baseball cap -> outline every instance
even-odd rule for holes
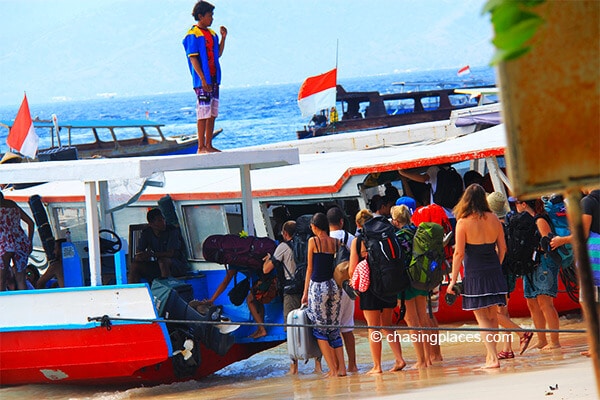
[[[395,205],[397,206],[402,205],[406,205],[413,214],[416,208],[416,201],[412,198],[407,196],[403,196],[399,198],[396,201]]]

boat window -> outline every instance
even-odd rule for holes
[[[131,225],[147,223],[146,215],[150,207],[144,207],[128,206],[128,207],[118,210],[113,213],[114,230],[118,233],[120,237],[129,240],[129,226]]]
[[[389,100],[384,100],[384,105],[385,103],[386,110],[389,115],[397,115],[410,113],[414,112],[415,102],[414,98],[409,98],[405,99]]]
[[[54,226],[54,233],[55,238],[64,238],[67,228],[71,233],[72,241],[87,241],[87,227],[85,213],[85,208],[83,205],[79,207],[74,206],[66,207],[59,207],[61,206],[52,207],[52,211],[57,225]]]
[[[471,98],[470,95],[462,94],[449,94],[449,100],[452,105],[452,106],[459,107],[464,106],[477,105],[477,97],[475,97]]]
[[[422,106],[425,111],[432,111],[438,109],[440,105],[440,96],[427,96],[429,97],[425,97],[421,98],[421,102]]]
[[[242,231],[243,227],[241,208],[241,204],[232,204],[228,205],[197,205],[183,206],[182,209],[184,217],[182,222],[185,225],[189,247],[191,251],[190,255],[192,259],[199,260],[203,259],[202,252],[202,243],[208,236],[216,234],[236,234]]]
[[[24,212],[33,219],[34,215],[30,208],[28,204],[24,203],[19,203],[19,207],[21,207]],[[32,241],[32,246],[35,247],[42,247],[42,243],[40,238],[38,234],[34,234]],[[26,224],[22,221],[21,220],[21,225],[22,229],[26,232],[28,232],[27,228],[28,229]],[[35,227],[35,232],[37,232],[37,224]]]

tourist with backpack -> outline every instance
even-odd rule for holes
[[[558,277],[560,266],[549,252],[538,246],[539,264],[530,275],[523,277],[523,284],[524,294],[536,329],[559,329],[559,317],[553,301],[558,292]],[[515,202],[516,210],[519,214],[525,212],[534,217],[537,230],[536,239],[550,241],[549,236],[552,232],[551,224],[543,206],[541,199],[522,201],[512,198]],[[548,342],[545,332],[537,332],[537,342],[534,347],[544,351],[560,348],[559,336],[558,332],[550,333]]]
[[[320,327],[324,325],[339,325],[339,320],[341,296],[341,289],[333,278],[334,262],[338,244],[337,240],[329,236],[329,225],[326,215],[322,213],[315,213],[311,220],[311,229],[315,235],[308,240],[307,259],[307,271],[302,303],[308,305],[307,316],[314,323],[313,334],[317,339],[320,349],[329,367],[329,371],[326,377],[346,376],[346,370],[343,353],[343,344],[339,328]]]
[[[508,289],[508,293],[506,297],[506,306],[498,305],[498,324],[504,328],[516,330],[520,340],[519,354],[523,354],[528,348],[530,341],[533,336],[533,332],[525,332],[521,331],[521,327],[511,320],[508,309],[508,302],[510,297],[510,293],[515,289],[516,283],[516,276],[510,272],[508,267],[505,267],[508,257],[506,255],[503,261],[503,272],[506,279]],[[500,192],[493,192],[488,195],[487,199],[489,206],[492,211],[499,219],[502,222],[506,240],[507,230],[507,215],[508,205],[506,196]],[[512,346],[512,335],[511,338],[502,342],[502,349],[498,354],[498,359],[512,359],[515,355]],[[507,255],[508,253],[508,242],[507,244]]]
[[[454,227],[456,220],[452,210],[459,200],[464,190],[464,184],[461,176],[451,165],[439,166],[434,166],[429,167],[424,173],[418,173],[408,170],[398,170],[399,174],[414,181],[428,184],[431,186],[430,195],[430,204],[437,204],[443,207],[453,227]]]
[[[374,281],[378,277],[372,272],[377,266],[376,261],[369,256],[368,247],[362,235],[364,234],[363,230],[368,223],[373,219],[373,215],[369,210],[363,209],[357,213],[355,221],[360,234],[354,242],[351,248],[349,267],[349,275],[352,276],[359,262],[365,259],[369,262],[369,267],[371,272],[369,289],[365,292],[360,294],[360,307],[363,312],[366,321],[369,326],[391,326],[393,310],[397,303],[397,292],[392,296],[382,298],[376,294],[375,286],[382,283]],[[390,347],[394,355],[395,361],[394,365],[390,371],[398,371],[403,369],[407,365],[402,356],[401,344],[399,340],[395,340],[393,330],[385,329],[380,330],[375,328],[369,328],[369,345],[374,367],[366,374],[373,374],[382,373],[381,360],[382,345],[381,341],[387,338],[393,338],[392,340],[387,340]]]
[[[329,236],[340,241],[340,246],[346,247],[347,251],[342,259],[347,260],[352,244],[355,237],[345,229],[345,215],[339,207],[332,207],[326,213],[329,225]],[[353,328],[341,328],[341,333],[348,358],[348,365],[347,372],[358,372],[356,361],[356,352],[355,337],[353,332]],[[354,300],[342,289],[341,305],[340,308],[340,325],[348,327],[354,326]]]
[[[285,321],[289,313],[293,310],[299,309],[301,305],[303,290],[296,290],[296,286],[293,282],[297,272],[295,258],[290,242],[294,236],[296,228],[296,222],[292,220],[283,223],[280,234],[283,239],[278,245],[273,255],[268,254],[264,259],[263,274],[269,274],[276,269],[278,279],[283,283],[280,285],[283,296],[283,315]],[[290,365],[290,375],[296,375],[298,372],[298,360],[292,359]],[[315,373],[321,373],[322,371],[320,358],[315,358]]]
[[[472,184],[466,190],[461,199],[454,209],[457,220],[455,235],[455,245],[452,269],[451,280],[447,289],[447,293],[456,294],[454,290],[461,267],[464,262],[463,291],[463,310],[469,310],[473,311],[481,331],[482,338],[486,349],[486,361],[483,369],[496,368],[500,366],[496,349],[497,344],[493,332],[485,330],[498,328],[498,305],[506,305],[507,284],[503,274],[501,264],[506,252],[506,246],[502,224],[496,216],[490,210],[483,187],[477,184]]]
[[[580,201],[582,212],[581,220],[584,234],[584,238],[587,238],[587,246],[589,259],[595,286],[594,295],[597,309],[600,314],[600,189],[595,189],[588,192]],[[557,236],[553,238],[550,243],[552,250],[562,246],[572,242],[572,235],[566,236]],[[590,357],[591,353],[587,350],[580,354]]]
[[[430,319],[427,311],[428,291],[416,289],[412,286],[398,296],[398,304],[401,309],[403,299],[406,312],[404,319],[409,327],[426,327],[430,326]],[[413,239],[417,228],[411,221],[411,210],[404,204],[391,208],[392,223],[398,230],[396,234],[405,253],[405,266],[407,270],[412,258]],[[431,354],[431,350],[428,332],[412,329],[409,334],[420,339],[412,341],[415,350],[417,361],[414,367],[418,369],[425,368],[432,365]],[[422,340],[424,332],[425,340]]]

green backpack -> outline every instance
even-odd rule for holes
[[[412,259],[408,268],[408,274],[411,280],[411,285],[416,289],[429,291],[441,284],[446,269],[444,265],[445,256],[443,243],[444,231],[440,224],[429,222],[422,222],[417,228],[413,240]]]

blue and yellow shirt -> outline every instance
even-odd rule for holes
[[[185,49],[189,67],[193,82],[193,88],[202,87],[202,82],[199,76],[194,69],[190,59],[191,56],[198,56],[203,73],[209,84],[215,83],[220,84],[221,76],[221,71],[219,61],[219,39],[216,33],[210,29],[205,30],[201,29],[195,24],[187,33],[183,40],[183,45]]]

